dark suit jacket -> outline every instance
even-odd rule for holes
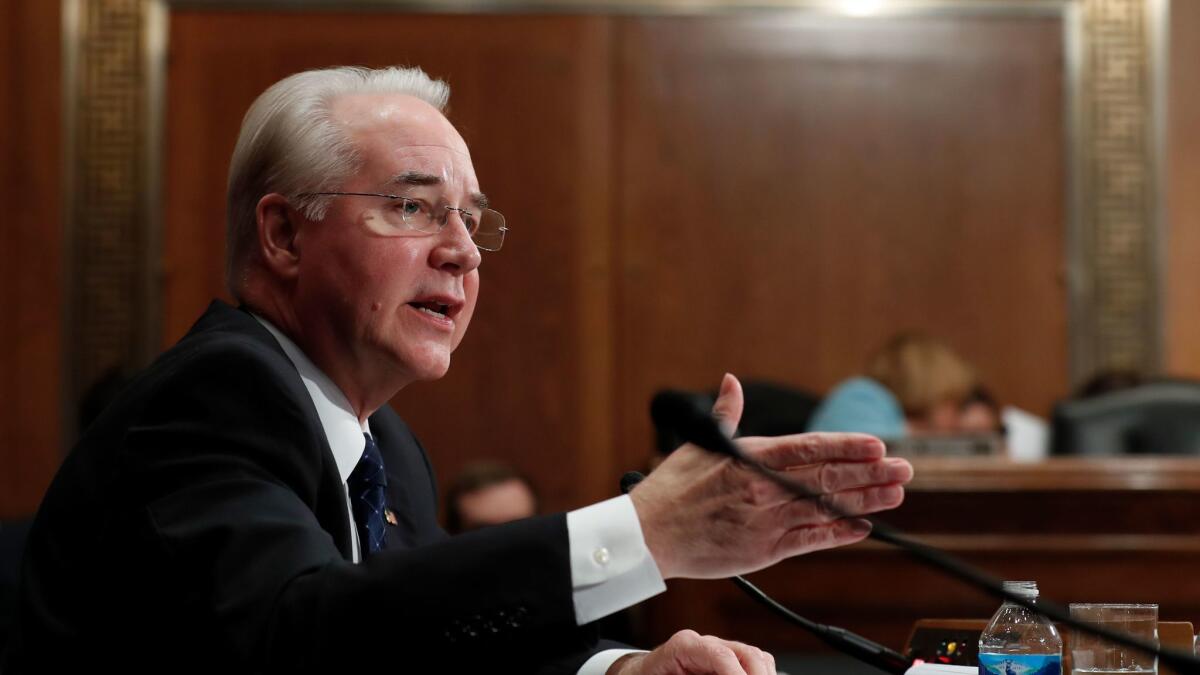
[[[400,521],[388,530],[388,550],[359,565],[351,564],[349,521],[342,484],[312,401],[297,372],[273,337],[248,313],[215,302],[187,335],[141,375],[89,430],[55,477],[35,520],[24,561],[17,629],[6,673],[59,672],[112,665],[120,672],[342,672],[354,667],[385,665],[389,672],[468,672],[482,665],[490,672],[572,672],[597,648],[591,631],[575,626],[565,518],[561,513],[448,539],[437,525],[433,475],[425,452],[403,421],[386,406],[369,420],[388,469],[388,501]]]

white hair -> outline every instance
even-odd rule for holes
[[[330,197],[298,196],[305,193],[335,190],[360,167],[361,156],[342,127],[331,120],[331,103],[340,96],[365,93],[387,93],[413,96],[444,112],[450,91],[446,82],[431,79],[421,68],[385,68],[338,67],[297,73],[277,82],[260,95],[246,112],[231,160],[227,189],[226,283],[233,296],[238,299],[247,262],[258,241],[256,211],[259,200],[268,193],[283,194],[312,221],[324,218]]]

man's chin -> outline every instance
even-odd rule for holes
[[[415,375],[414,379],[417,381],[434,381],[440,379],[445,376],[449,368],[449,364],[448,360],[443,367],[423,370],[414,373]]]
[[[450,363],[450,354],[446,352],[427,353],[395,355],[402,369],[407,371],[413,381],[432,381],[440,379],[445,376],[449,369]]]
[[[413,340],[410,335],[408,340],[387,338],[371,340],[374,344],[374,358],[378,359],[379,367],[385,369],[401,380],[400,387],[409,382],[438,380],[445,376],[449,369],[451,358],[451,348],[446,342]]]

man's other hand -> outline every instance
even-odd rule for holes
[[[697,674],[730,675],[776,675],[775,662],[772,655],[752,646],[737,642],[722,640],[712,636],[702,636],[691,630],[684,630],[675,634],[668,641],[651,652],[624,656],[609,668],[606,675],[686,675]]]
[[[858,542],[870,534],[870,522],[859,517],[898,506],[904,498],[903,485],[912,479],[912,466],[903,459],[885,457],[884,443],[871,435],[845,433],[812,433],[775,437],[748,437],[735,440],[744,453],[806,487],[814,497],[800,498],[736,460],[687,444],[680,447],[630,493],[648,546],[664,578],[720,578],[757,571],[791,556]],[[727,433],[735,429],[742,413],[743,397],[740,382],[727,373],[712,412]]]

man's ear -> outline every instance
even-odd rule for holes
[[[285,197],[277,193],[270,193],[262,197],[256,205],[256,220],[260,255],[266,267],[278,278],[285,280],[292,280],[297,276],[300,256],[295,243],[298,227],[296,220],[297,213],[293,210]]]

